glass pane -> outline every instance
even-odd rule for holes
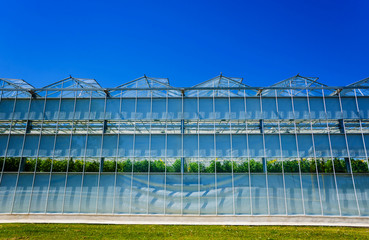
[[[247,110],[246,117],[249,119],[261,119],[262,115],[261,117],[260,99],[258,98],[254,98],[248,97],[250,98],[246,98],[246,112]]]
[[[47,213],[62,213],[63,209],[64,192],[65,188],[65,184],[66,176],[65,174],[53,173],[51,177],[47,207]]]
[[[197,172],[199,170],[195,168],[193,170],[194,173],[188,174],[183,175],[183,214],[199,214],[200,201],[199,184],[199,176]],[[194,161],[189,164],[198,165],[198,161]]]
[[[58,119],[59,108],[60,100],[58,99],[47,99],[46,102],[45,112],[44,119],[47,120],[51,120]]]
[[[305,211],[307,215],[321,215],[322,213],[319,191],[319,182],[318,184],[319,179],[318,179],[316,174],[304,174],[300,177],[302,177],[302,181],[303,191],[304,201]]]
[[[298,119],[309,119],[309,113],[308,102],[306,97],[294,97],[293,102],[294,106],[295,118]]]
[[[7,157],[16,156],[21,156],[22,149],[24,136],[22,135],[11,135],[10,138],[7,153]]]
[[[46,207],[48,191],[50,176],[49,174],[45,174],[39,173],[35,175],[34,187],[33,187],[31,204],[30,208],[30,212],[33,213],[44,213],[46,209]]]
[[[115,193],[114,209],[114,213],[121,214],[126,214],[130,213],[131,205],[131,184],[132,178],[131,174],[123,174],[119,173],[121,174],[117,174],[116,184]]]
[[[245,105],[245,101],[244,98],[232,98],[230,99],[231,103],[231,119],[245,119],[246,117]],[[201,100],[200,101],[201,103]]]
[[[218,173],[217,176],[217,214],[222,215],[233,215],[234,213],[234,205],[233,207],[234,202],[233,193],[234,195],[232,180],[233,182],[233,179],[232,174],[226,173]]]
[[[181,141],[181,135],[167,135],[167,151],[166,156],[169,157],[173,157],[182,156],[182,150],[181,152],[182,146]],[[185,142],[184,147],[185,149],[189,149],[189,150],[185,152],[185,156],[194,156],[197,151],[197,140],[197,136],[185,135],[184,136]],[[191,141],[196,141],[195,144]],[[191,143],[192,145],[190,146],[187,145]]]
[[[132,196],[131,203],[131,212],[135,214],[147,214],[148,212],[148,174],[141,173],[139,174],[135,174],[133,175],[132,186],[132,191],[131,198]]]
[[[150,156],[153,157],[164,157],[165,155],[165,135],[151,135],[151,149]]]
[[[20,175],[19,173],[18,184],[16,190],[15,196],[14,200],[13,213],[28,213],[29,206],[31,197],[33,178],[34,178],[34,174],[26,173],[21,173]]]
[[[68,119],[73,119],[74,112],[74,108],[75,100],[69,99],[62,99],[61,102],[59,117],[59,119],[63,119],[61,120]]]
[[[257,215],[267,215],[268,213],[268,206],[267,193],[266,182],[266,178],[265,174],[251,174],[251,186],[252,206],[252,214]]]
[[[74,117],[75,115],[75,119],[89,119],[90,100],[91,99],[77,99],[76,102],[76,107]]]
[[[281,215],[286,214],[286,207],[285,196],[283,178],[282,173],[272,173],[274,174],[268,172],[268,180],[269,198],[270,214],[273,215]]]
[[[354,97],[342,97],[341,99],[343,115],[343,118],[348,119],[357,119],[359,116],[357,108],[356,101]]]
[[[119,135],[119,139],[118,156],[122,157],[123,156],[134,156],[133,145],[133,136],[131,135]]]
[[[98,174],[94,173],[88,173],[90,174],[85,174],[83,178],[83,185],[81,197],[81,205],[80,212],[83,213],[96,213],[97,201],[98,178]]]
[[[149,156],[149,135],[136,135],[135,138],[135,157],[142,157]]]
[[[151,173],[149,177],[149,187],[148,192],[149,190],[148,203],[149,203],[148,208],[149,206],[148,213],[151,214],[164,214],[164,207],[165,207],[164,203],[165,175],[162,173]]]
[[[122,116],[120,116],[124,119],[134,119],[135,117],[136,107],[136,103],[135,99],[122,99],[122,103],[121,105],[122,111],[121,109]]]
[[[197,113],[197,99],[195,98],[187,98],[185,99],[184,100],[184,118],[187,119],[196,119],[198,118]]]
[[[166,179],[166,198],[165,205],[166,203],[165,213],[168,214],[180,214],[182,213],[181,209],[182,209],[181,201],[182,193],[181,188],[182,182],[182,178],[180,174],[175,173],[173,174],[167,174]]]
[[[25,100],[17,99],[15,109],[13,115],[13,119],[24,119],[28,118],[28,112],[30,103],[29,100]]]
[[[286,197],[287,203],[287,209],[288,215],[304,214],[303,207],[303,203],[301,187],[300,176],[298,173],[286,173],[285,176]]]
[[[120,99],[116,99],[108,98],[106,100],[106,108],[105,119],[119,119],[121,118],[120,107],[121,100]]]
[[[87,146],[86,153],[86,157],[99,157],[101,153],[101,147],[102,139],[101,135],[88,135]]]
[[[30,157],[37,156],[39,140],[39,135],[26,135],[25,143],[23,153],[23,157]]]
[[[32,99],[31,104],[30,112],[29,115],[29,119],[43,119],[44,107],[45,100],[36,99]]]
[[[326,97],[325,100],[326,105],[327,117],[329,119],[342,119],[342,114],[340,105],[339,100],[339,98],[335,97]]]
[[[103,144],[103,149],[102,156],[105,157],[115,157],[117,152],[117,140],[118,136],[116,135],[104,135]]]
[[[249,180],[249,176],[248,174],[240,173],[235,173],[234,176],[234,187],[235,207],[235,214],[238,215],[247,215],[251,214],[251,210],[250,193],[251,190]]]
[[[321,191],[323,210],[323,214],[326,215],[338,215],[340,214],[339,209],[335,184],[334,176],[335,175],[327,173],[329,174],[320,174],[319,179]]]
[[[67,179],[67,183],[65,192],[64,209],[64,213],[79,213],[80,206],[81,190],[82,179],[82,175],[80,174],[69,173]]]
[[[247,139],[246,135],[237,135],[233,134],[232,137],[232,151],[233,149],[232,156],[235,157],[244,157],[248,156],[247,149]]]
[[[228,98],[215,98],[215,118],[218,119],[229,119],[229,103]]]
[[[105,173],[100,175],[99,188],[99,194],[98,192],[99,197],[98,200],[97,213],[102,213],[109,214],[113,213],[114,189],[115,179],[115,174],[107,173]]]
[[[152,119],[166,119],[166,104],[167,100],[165,99],[152,99]]]
[[[277,119],[278,117],[277,109],[276,100],[275,98],[265,97],[262,98],[263,114],[263,118],[266,119]]]
[[[250,156],[251,157],[255,157],[264,156],[264,151],[263,136],[261,135],[248,135],[249,150]]]
[[[101,99],[91,99],[90,117],[88,118],[93,119],[104,119],[104,113],[105,103],[105,99],[99,98]]]
[[[11,211],[12,204],[14,193],[17,178],[17,174],[3,173],[0,185],[0,213],[10,213]]]
[[[11,100],[1,99],[0,104],[0,119],[11,119],[13,114],[14,102],[14,100]]]

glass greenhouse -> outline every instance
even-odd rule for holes
[[[243,84],[241,78],[229,78],[221,75],[190,88],[172,87],[167,79],[143,77],[114,88],[103,88],[94,79],[67,78],[43,88],[35,88],[23,80],[13,79],[0,79],[0,170],[0,213],[95,214],[162,214],[193,215],[304,215],[369,216],[369,175],[368,162],[369,140],[369,78],[343,87],[330,87],[318,82],[316,78],[296,76],[267,87],[253,87]]]

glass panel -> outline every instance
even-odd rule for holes
[[[0,119],[11,119],[13,114],[14,102],[14,100],[11,100],[1,99],[0,104]]]
[[[141,98],[137,99],[137,108],[136,119],[150,119],[151,107],[151,99],[144,99]]]
[[[235,207],[235,214],[238,215],[247,215],[251,214],[250,192],[249,174],[239,173],[235,173],[234,176],[234,187]],[[247,159],[245,162],[247,163]]]
[[[314,137],[315,148],[316,152],[316,156],[319,157],[326,157],[331,155],[330,152],[329,142],[328,135],[323,135],[315,134]]]
[[[165,135],[151,135],[151,149],[150,156],[153,157],[164,157],[165,155]]]
[[[136,135],[135,138],[135,157],[142,157],[149,156],[149,135]]]
[[[91,99],[90,117],[88,118],[93,119],[104,119],[104,113],[105,103],[105,99]]]
[[[68,135],[57,135],[56,141],[55,148],[54,156],[57,157],[67,157],[69,154],[70,140],[70,136]]]
[[[359,116],[357,108],[356,101],[354,97],[342,97],[341,99],[343,115],[343,118],[348,119],[354,119],[359,117]]]
[[[230,135],[216,135],[216,155],[215,155],[217,158],[222,157],[231,157],[231,150]]]
[[[232,151],[233,149],[232,156],[235,157],[245,157],[248,155],[247,150],[247,137],[244,135],[237,135],[233,134],[232,137]]]
[[[326,105],[327,117],[329,119],[342,119],[342,114],[340,105],[339,100],[339,98],[335,97],[326,97],[325,100]]]
[[[47,207],[47,213],[62,213],[63,207],[64,194],[65,186],[66,175],[64,174],[59,174],[53,173],[51,177]]]
[[[215,155],[214,148],[214,135],[200,135],[199,138],[199,156],[202,157],[213,156]]]
[[[39,140],[39,135],[26,135],[25,144],[23,152],[23,157],[28,157],[37,156]]]
[[[45,101],[44,100],[36,99],[32,99],[31,104],[31,106],[29,115],[29,119],[43,119],[44,105]]]
[[[122,108],[121,112],[122,116],[120,116],[124,119],[134,119],[135,117],[135,113],[136,103],[135,99],[122,99],[122,101],[121,108]]]
[[[278,111],[280,119],[294,119],[292,104],[292,102],[290,97],[279,97],[278,100]]]
[[[305,135],[299,134],[297,135],[299,150],[299,156],[302,157],[314,157],[314,152],[312,139],[312,135],[308,134],[303,134]]]
[[[59,107],[60,100],[58,99],[47,99],[46,102],[45,112],[44,119],[47,120],[51,120],[58,119]]]
[[[197,99],[191,98],[187,98],[185,99],[184,100],[184,118],[187,119],[196,119],[198,118],[197,113]]]
[[[321,215],[322,213],[320,199],[319,192],[319,188],[317,176],[316,174],[304,174],[300,177],[302,177],[302,181],[304,200],[305,211],[307,215]]]
[[[211,173],[209,174],[205,173],[201,173],[200,176],[200,214],[203,215],[214,215],[217,213],[216,210],[217,206],[216,197],[215,178],[215,174]]]
[[[261,117],[260,99],[258,98],[254,98],[248,97],[250,98],[246,98],[246,110],[247,112],[246,117],[249,119],[261,119],[262,115]]]
[[[282,136],[281,134],[282,150],[282,156],[285,157],[296,157],[298,156],[297,152],[296,137],[295,135],[288,134],[283,134]]]
[[[135,174],[134,173],[132,182],[131,207],[131,212],[135,214],[147,214],[148,212],[148,174],[142,173],[138,173],[140,174]]]
[[[183,175],[183,214],[199,214],[200,199],[199,184],[198,165],[198,161],[190,161],[192,162],[187,162],[188,167],[189,166],[191,173]]]
[[[167,135],[167,151],[166,156],[169,157],[173,157],[182,156],[182,150],[181,152],[182,146],[181,141],[181,135]],[[186,144],[183,145],[186,150],[184,154],[186,156],[194,156],[197,151],[197,136],[189,135],[184,135],[184,140]],[[188,145],[191,144],[190,146]]]
[[[123,156],[134,156],[133,145],[133,136],[131,135],[119,135],[119,143],[118,152],[118,156],[122,157]]]
[[[131,184],[132,178],[131,174],[123,174],[119,173],[117,175],[115,192],[114,211],[114,213],[121,214],[126,214],[130,213],[130,209],[131,199],[130,200],[131,194]]]
[[[264,151],[263,136],[261,135],[248,135],[249,150],[250,156],[251,157],[255,157],[264,156]]]
[[[244,98],[232,98],[230,99],[231,103],[231,119],[245,119],[246,117],[245,106],[245,102]],[[201,99],[200,102],[201,104]]]
[[[152,119],[165,119],[167,118],[166,113],[166,99],[152,99]]]
[[[149,190],[148,188],[149,193],[148,200],[148,208],[149,206],[148,213],[151,214],[164,214],[164,207],[165,207],[164,203],[165,175],[162,173],[150,173],[149,180]]]
[[[308,102],[306,97],[294,97],[293,102],[294,106],[295,118],[298,119],[309,119],[309,113]]]
[[[74,117],[75,115],[75,119],[89,119],[90,100],[91,99],[77,99],[76,102],[76,107]]]
[[[49,184],[50,176],[49,174],[41,174],[39,173],[35,175],[35,179],[32,193],[32,197],[31,201],[30,210],[31,213],[44,213],[46,209],[47,196],[48,192],[48,188]]]
[[[265,148],[266,156],[271,157],[280,157],[281,155],[280,146],[279,135],[265,135]]]
[[[62,99],[61,102],[59,117],[59,119],[63,120],[66,119],[73,119],[74,111],[74,106],[75,100],[73,99]]]
[[[13,119],[24,119],[28,118],[28,112],[30,103],[29,100],[27,100],[17,99],[16,102],[15,111],[14,109]]]
[[[198,136],[196,135],[184,135],[183,138],[183,153],[185,157],[197,157],[198,155]],[[171,148],[173,148],[170,143],[170,141],[168,141],[168,153],[169,153],[169,149],[174,152],[177,150]],[[206,150],[201,151],[199,152],[205,155],[206,154]],[[177,141],[177,146],[178,146],[180,142],[178,141],[179,139]],[[168,136],[168,140],[169,140],[169,134]],[[179,150],[181,147],[180,145],[180,147]]]
[[[21,173],[20,175],[19,173],[18,184],[16,190],[13,209],[13,213],[28,213],[28,209],[30,205],[30,199],[32,190],[32,186],[34,175],[33,173]]]
[[[368,175],[364,174],[355,174],[354,176],[355,180],[355,184],[358,201],[361,216],[369,216],[369,187],[368,189],[369,183],[369,179]]]
[[[286,206],[284,188],[283,177],[281,172],[279,173],[270,173],[269,170],[269,161],[268,164],[268,180],[269,198],[270,214],[273,215],[281,215],[286,214]],[[279,162],[282,163],[279,161],[275,162],[275,163]],[[279,165],[282,166],[282,164]]]
[[[331,140],[332,152],[333,156],[336,157],[346,157],[348,156],[345,137],[344,135],[339,135],[333,134],[335,135],[330,135]]]
[[[67,177],[67,183],[64,200],[64,213],[79,213],[80,204],[81,192],[82,176],[81,174],[69,173]]]
[[[105,119],[119,119],[121,118],[120,107],[120,99],[116,99],[108,98],[106,100],[106,108]]]
[[[326,215],[338,215],[340,214],[339,209],[337,197],[336,187],[335,186],[334,175],[329,173],[327,174],[320,174],[319,179],[322,197],[323,210],[323,214]]]
[[[268,203],[267,196],[266,179],[265,174],[251,174],[251,186],[252,206],[252,214],[257,215],[267,215],[268,213]]]
[[[369,119],[369,98],[367,97],[357,97],[358,105],[360,112],[360,117],[365,119]]]
[[[17,174],[15,174],[3,173],[0,185],[0,213],[10,213],[11,211],[12,204],[14,193],[17,178]]]
[[[182,186],[182,176],[179,174],[176,173],[172,174],[167,174],[166,179],[166,198],[165,205],[166,203],[165,213],[168,214],[180,214],[182,213],[181,209],[182,203],[181,196],[182,198],[181,184]]]
[[[234,205],[233,207],[234,200],[233,193],[234,195],[232,183],[233,179],[232,174],[226,173],[218,173],[217,176],[217,214],[222,215],[233,215],[234,213]]]
[[[182,112],[182,100],[180,99],[173,99],[169,98],[168,101],[168,119],[177,119],[181,118]]]
[[[99,157],[101,153],[101,139],[102,139],[101,135],[88,135],[87,146],[86,153],[86,157],[95,157],[93,156]]]
[[[21,154],[23,143],[24,136],[22,135],[11,135],[10,138],[7,153],[7,157],[14,156],[21,156]]]
[[[263,114],[263,118],[266,119],[277,119],[278,117],[277,109],[276,104],[276,100],[277,99],[268,97],[264,97],[262,98]]]
[[[109,173],[105,173],[100,175],[99,187],[99,191],[98,196],[99,194],[97,209],[97,213],[102,213],[109,214],[113,213],[114,190],[115,174]]]
[[[361,135],[353,135],[349,134],[348,133],[347,138],[349,149],[350,157],[361,157],[359,156],[365,157],[365,152],[364,148],[363,139]]]
[[[337,185],[340,203],[341,208],[341,212],[343,216],[358,216],[358,211],[355,193],[352,179],[351,174],[337,174],[336,177],[337,181]]]
[[[297,173],[286,173],[285,176],[286,197],[287,203],[287,209],[288,215],[304,214],[303,207],[303,202],[301,188],[300,175]]]
[[[229,119],[229,105],[228,98],[215,98],[215,118],[218,119]]]
[[[102,156],[105,157],[114,157],[116,156],[117,148],[117,135],[104,135],[103,144],[103,149]]]
[[[42,135],[41,138],[39,153],[39,157],[49,157],[53,156],[54,144],[55,136],[53,135]]]
[[[8,136],[9,135],[0,135],[0,156],[5,156],[5,151],[7,146]],[[2,167],[2,166],[0,167],[1,169]]]
[[[85,173],[83,180],[83,185],[81,197],[81,205],[80,212],[83,213],[96,213],[97,201],[98,178],[98,174],[94,173]]]
[[[311,118],[314,119],[324,119],[326,118],[326,114],[324,109],[324,105],[323,98],[321,97],[310,97],[309,100],[310,104],[310,108]]]

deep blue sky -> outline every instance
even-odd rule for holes
[[[299,1],[295,0],[239,1],[158,1],[76,1],[31,1],[5,0],[0,2],[0,77],[24,79],[36,87],[41,87],[71,75],[75,77],[96,78],[103,87],[113,87],[134,79],[144,74],[154,77],[168,77],[173,86],[188,87],[211,78],[222,72],[227,76],[244,78],[244,83],[253,86],[267,86],[299,73],[306,76],[319,76],[321,82],[331,85],[346,85],[369,76],[369,1],[365,0],[330,1],[314,0]]]

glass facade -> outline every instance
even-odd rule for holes
[[[369,129],[369,96],[366,92],[366,80],[341,88],[331,88],[317,82],[315,78],[296,76],[269,87],[255,88],[243,84],[242,79],[220,76],[190,88],[177,88],[170,86],[167,79],[150,78],[146,76],[115,88],[103,89],[95,80],[68,78],[40,89],[36,89],[21,80],[1,79],[0,120],[0,213],[149,214],[217,215],[300,215],[369,216],[369,171],[368,167]]]

